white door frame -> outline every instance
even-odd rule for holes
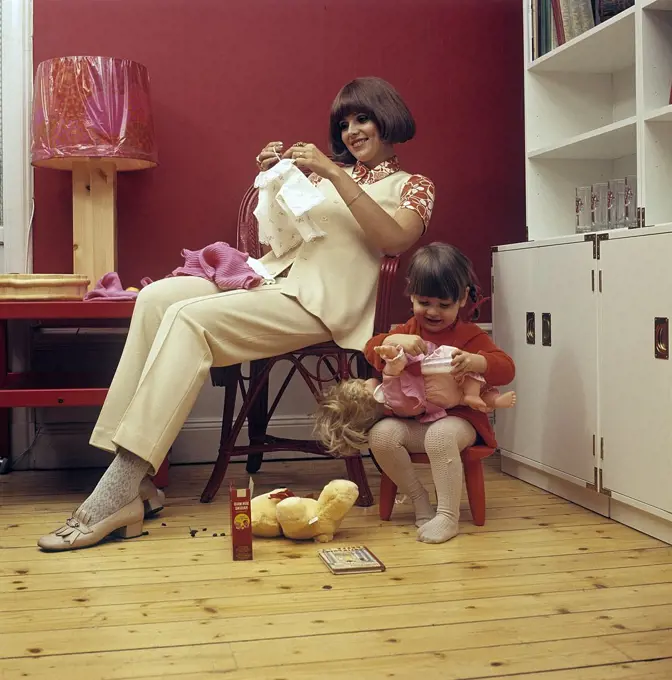
[[[4,271],[22,273],[33,270],[30,255],[30,227],[33,202],[33,175],[30,156],[32,90],[32,43],[33,27],[32,0],[1,0],[2,4],[2,132],[3,196],[4,255]]]
[[[33,62],[33,0],[1,0],[2,55],[0,60],[2,105],[2,137],[3,191],[2,214],[4,257],[0,258],[0,272],[13,273],[24,273],[32,271],[31,225],[34,202],[33,193],[33,173],[30,156]],[[11,451],[14,458],[29,448],[35,435],[34,414],[32,409],[12,409]],[[29,356],[29,345],[25,325],[10,324],[11,351],[8,359],[11,370],[20,370],[26,367]]]

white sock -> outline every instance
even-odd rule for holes
[[[91,523],[94,524],[113,514],[133,500],[138,495],[140,483],[149,470],[150,466],[145,460],[126,450],[121,449],[117,455],[103,475],[93,491],[81,506],[91,517]]]
[[[430,502],[428,492],[423,486],[418,477],[409,455],[409,450],[422,450],[414,447],[415,440],[419,438],[421,447],[426,426],[411,420],[406,420],[394,418],[387,418],[376,423],[369,434],[369,445],[376,460],[385,473],[396,485],[401,492],[409,496],[413,503],[416,521],[416,526],[420,527],[434,517],[434,512]]]
[[[425,436],[425,450],[430,460],[432,474],[437,494],[437,509],[435,517],[418,529],[418,540],[427,543],[443,543],[454,537],[458,532],[461,493],[463,480],[463,470],[460,452],[475,441],[476,435],[474,428],[465,420],[448,416],[430,425]]]

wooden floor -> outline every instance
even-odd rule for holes
[[[317,545],[279,539],[254,541],[254,562],[231,562],[227,494],[223,490],[214,504],[202,505],[197,501],[210,469],[208,465],[172,468],[168,508],[144,527],[150,533],[138,540],[109,542],[96,548],[58,555],[40,553],[34,543],[42,533],[58,526],[100,473],[19,472],[0,478],[0,679],[45,678],[52,680],[92,680],[134,678],[317,680],[324,678],[416,678],[429,679],[490,678],[557,680],[672,679],[672,547],[506,476],[490,464],[487,477],[488,515],[486,527],[474,527],[465,509],[459,537],[446,544],[435,546],[416,543],[408,505],[397,505],[392,523],[379,522],[376,507],[352,510],[334,544],[366,543],[389,567],[383,574],[332,576],[316,557]],[[341,462],[266,463],[256,478],[256,492],[290,484],[298,492],[318,491],[324,483],[345,473]],[[244,481],[244,466],[235,464],[231,474]],[[378,473],[369,465],[372,487],[377,487]]]

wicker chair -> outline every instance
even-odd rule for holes
[[[370,377],[373,372],[361,353],[342,349],[332,342],[326,342],[278,356],[250,362],[250,376],[244,376],[240,365],[211,369],[212,384],[226,388],[218,458],[201,498],[202,503],[212,501],[220,487],[232,456],[247,456],[247,472],[254,473],[260,469],[265,452],[296,451],[327,455],[315,440],[299,440],[275,437],[267,433],[268,424],[293,377],[297,374],[303,379],[317,400],[328,383],[347,379],[353,376]],[[257,189],[249,188],[241,204],[238,221],[238,248],[258,259],[262,254],[258,236],[258,227],[253,211],[257,202]],[[375,332],[386,332],[390,327],[390,302],[392,287],[399,263],[398,258],[385,256],[381,262],[374,327]],[[371,506],[373,499],[360,455],[345,459],[348,477],[359,486],[358,506]],[[289,364],[289,368],[273,403],[269,406],[269,374],[277,364]],[[247,419],[248,425],[249,445],[236,445],[236,441]],[[239,390],[242,397],[242,405],[234,422],[234,411]],[[310,359],[316,359],[316,367],[313,372],[303,363]]]

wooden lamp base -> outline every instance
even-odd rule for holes
[[[73,273],[87,277],[93,286],[106,273],[116,271],[117,265],[116,195],[117,179],[117,168],[115,162],[97,159],[83,159],[72,163],[73,203]]]

